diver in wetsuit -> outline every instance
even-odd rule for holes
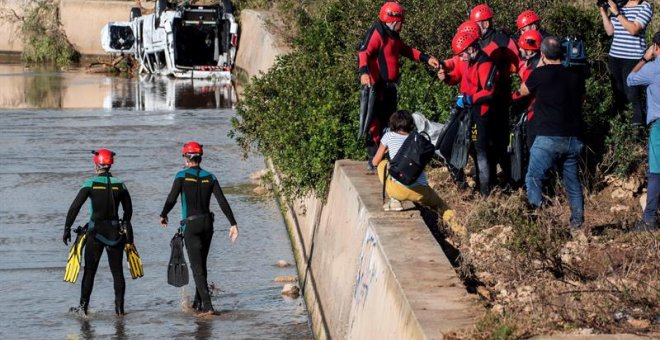
[[[122,264],[125,243],[133,243],[133,230],[130,222],[132,215],[132,204],[130,195],[125,185],[118,179],[111,175],[110,170],[115,153],[106,149],[93,150],[95,169],[97,176],[85,181],[71,205],[68,211],[63,236],[63,241],[66,246],[71,239],[71,228],[82,206],[88,198],[91,199],[90,211],[84,257],[85,261],[84,275],[82,280],[80,304],[79,311],[87,314],[89,302],[94,283],[94,279],[103,250],[107,252],[109,264],[113,278],[115,295],[115,311],[117,315],[124,315],[124,305],[125,283]],[[119,203],[123,211],[123,224],[119,223],[118,212]]]
[[[167,226],[168,220],[167,216],[176,203],[177,196],[181,195],[182,207],[182,215],[181,226],[190,263],[196,287],[196,291],[193,308],[203,312],[209,312],[213,310],[207,283],[207,259],[214,230],[213,225],[214,217],[209,208],[211,195],[214,195],[221,209],[231,224],[229,236],[233,243],[238,236],[238,228],[231,209],[215,176],[209,172],[200,168],[203,152],[203,146],[197,142],[191,141],[184,145],[182,153],[187,169],[177,172],[173,185],[160,215],[160,222],[163,227]]]

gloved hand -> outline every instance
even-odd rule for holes
[[[458,97],[456,104],[457,106],[461,108],[465,108],[466,105],[471,105],[472,103],[472,97],[470,96],[461,96],[463,97]]]
[[[130,244],[132,244],[134,241],[133,234],[133,230],[132,225],[130,221],[126,222],[124,222],[126,229],[126,242]]]
[[[71,240],[71,227],[69,226],[65,226],[63,236],[63,241],[65,245],[68,245],[68,241],[69,243]]]

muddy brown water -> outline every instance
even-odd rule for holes
[[[125,339],[182,338],[218,339],[312,339],[303,298],[291,299],[281,296],[282,283],[273,282],[274,277],[296,275],[296,267],[280,268],[274,265],[280,258],[294,264],[290,243],[279,209],[272,198],[255,196],[248,175],[264,167],[263,159],[256,155],[242,161],[240,149],[227,135],[231,125],[235,95],[232,88],[203,81],[184,81],[149,77],[129,79],[76,72],[26,69],[19,65],[0,65],[0,254],[0,339],[81,339],[102,338]],[[81,275],[75,285],[63,282],[64,266],[70,249],[60,241],[66,212],[83,181],[94,175],[90,149],[108,147],[117,153],[113,173],[125,182],[133,198],[135,238],[144,266],[145,277],[131,281],[126,265],[124,270],[127,283],[125,318],[114,316],[112,279],[104,254],[97,274],[88,318],[67,311],[79,300]],[[182,166],[180,146],[191,138],[205,144],[204,168],[216,174],[232,207],[240,228],[239,240],[233,246],[227,239],[228,222],[215,203],[211,209],[216,212],[215,232],[209,259],[209,280],[215,285],[213,302],[220,315],[200,318],[186,307],[194,293],[194,285],[176,288],[166,284],[166,266],[169,259],[169,242],[175,231],[172,226],[164,230],[158,224],[158,216],[175,174]],[[89,208],[84,206],[75,223],[82,224],[89,216]],[[181,215],[178,205],[170,214],[171,222]]]

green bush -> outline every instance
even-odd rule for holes
[[[297,4],[284,0],[289,9],[283,14],[301,30],[293,42],[293,52],[279,59],[269,72],[249,85],[237,108],[238,118],[233,121],[232,135],[247,154],[254,151],[271,158],[283,177],[283,190],[291,199],[312,190],[321,197],[325,196],[335,159],[364,159],[366,155],[363,146],[357,140],[359,80],[357,74],[357,46],[377,16],[382,0],[331,0],[313,2],[304,1]],[[496,10],[495,27],[511,32],[515,30],[515,19],[520,12],[528,7],[537,11],[543,18],[543,28],[561,37],[569,35],[584,37],[593,66],[593,75],[589,82],[585,110],[585,119],[587,123],[587,142],[601,152],[605,147],[604,137],[609,127],[608,108],[612,98],[605,63],[609,39],[605,34],[595,5],[584,10],[562,0],[538,0],[533,2],[517,0],[486,0]],[[402,33],[403,40],[408,44],[442,59],[450,56],[451,39],[457,26],[467,18],[466,12],[477,3],[473,1],[436,1],[411,0],[403,2],[408,14]],[[422,112],[429,118],[436,121],[444,121],[450,103],[457,90],[434,80],[435,76],[426,66],[402,58],[402,74],[399,90],[399,108]],[[275,3],[266,1],[268,7]]]
[[[21,28],[21,33],[24,49],[22,53],[22,59],[27,63],[52,63],[58,66],[64,66],[79,60],[80,55],[66,38],[66,36],[60,26],[58,8],[58,4],[51,0],[38,0],[30,3],[30,8],[26,11]]]

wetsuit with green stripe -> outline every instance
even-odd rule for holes
[[[181,196],[182,227],[184,234],[185,243],[196,287],[195,306],[202,310],[213,310],[207,285],[207,260],[213,233],[213,216],[210,212],[209,206],[212,194],[215,197],[221,209],[229,221],[231,226],[236,224],[232,211],[224,195],[217,179],[211,172],[201,169],[198,165],[178,172],[175,179],[160,216],[167,219],[167,215],[176,203],[177,197]]]
[[[85,264],[81,290],[81,305],[88,305],[93,287],[94,279],[103,250],[106,249],[110,268],[113,276],[115,295],[115,303],[123,308],[125,285],[122,266],[124,245],[126,241],[132,242],[133,232],[130,223],[132,215],[132,204],[130,195],[125,185],[118,179],[112,176],[108,171],[84,182],[76,197],[70,207],[67,216],[65,225],[68,227],[72,226],[82,206],[89,197],[90,201],[90,221],[87,240],[85,247]],[[118,210],[120,203],[123,211],[123,220],[128,227],[126,236],[119,235]]]

